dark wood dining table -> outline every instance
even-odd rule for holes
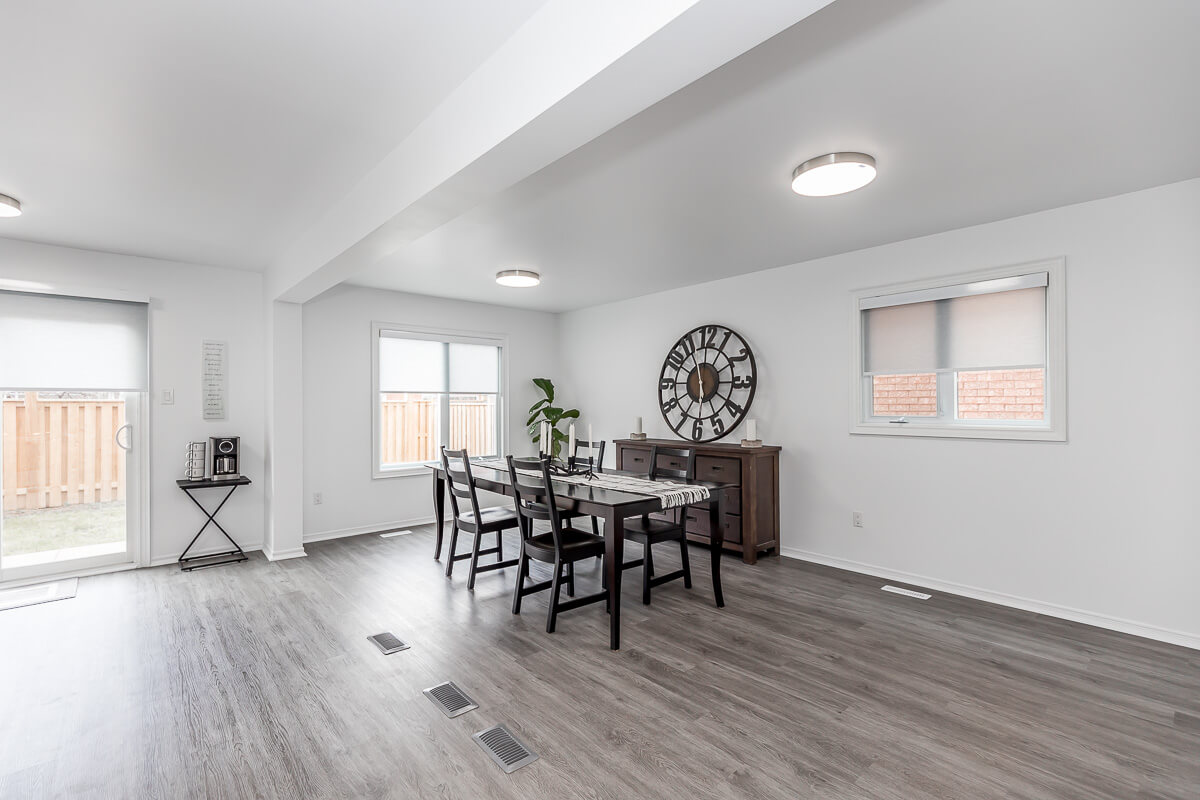
[[[659,497],[606,489],[601,486],[552,481],[558,508],[600,518],[604,523],[605,555],[604,563],[609,597],[610,619],[610,648],[615,650],[620,648],[620,602],[624,539],[623,521],[627,518],[663,511]],[[690,507],[707,506],[710,518],[710,543],[712,584],[717,607],[724,607],[720,573],[721,552],[724,540],[723,518],[725,490],[738,487],[736,483],[720,483],[708,481],[672,479],[672,483],[685,483],[710,488],[709,500],[691,503]],[[440,559],[445,518],[445,473],[441,464],[431,464],[436,528],[435,559]],[[512,497],[513,491],[507,471],[471,463],[476,488]],[[644,473],[605,470],[603,475],[615,474],[646,478]]]

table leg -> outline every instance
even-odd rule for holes
[[[445,494],[445,479],[437,469],[431,471],[433,478],[433,495],[435,515],[435,560],[439,560],[443,541]]]
[[[615,650],[620,649],[620,607],[624,536],[623,525],[623,518],[616,509],[612,509],[604,516],[605,528],[604,534],[605,548],[605,561],[604,566],[606,577],[608,595],[610,624],[610,649]]]
[[[724,537],[724,492],[716,492],[713,501],[709,503],[710,526],[711,570],[714,595],[718,607],[724,607],[723,593],[721,585],[720,568]]]

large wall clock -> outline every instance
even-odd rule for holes
[[[756,390],[757,378],[755,361],[751,350],[743,337],[725,326],[709,324],[698,327],[685,334],[670,348],[663,365],[659,380],[659,405],[665,421],[678,436],[697,442],[707,442],[719,439],[735,428],[748,412]]]

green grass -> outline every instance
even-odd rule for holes
[[[23,555],[81,546],[124,541],[126,533],[125,502],[109,502],[103,503],[85,504],[35,510],[10,511],[3,514],[3,527],[0,531],[3,556]]]

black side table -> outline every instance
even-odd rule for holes
[[[243,477],[225,479],[177,480],[177,484],[206,516],[207,520],[194,537],[178,559],[182,571],[190,571],[196,569],[246,561],[248,557],[242,549],[216,520],[216,516],[238,487],[251,484],[251,479]],[[233,546],[234,550],[198,556],[186,556],[192,547],[210,524],[215,525]],[[228,488],[226,495],[211,513],[201,504],[193,494],[195,490],[207,488]],[[201,561],[206,563],[190,563]]]

